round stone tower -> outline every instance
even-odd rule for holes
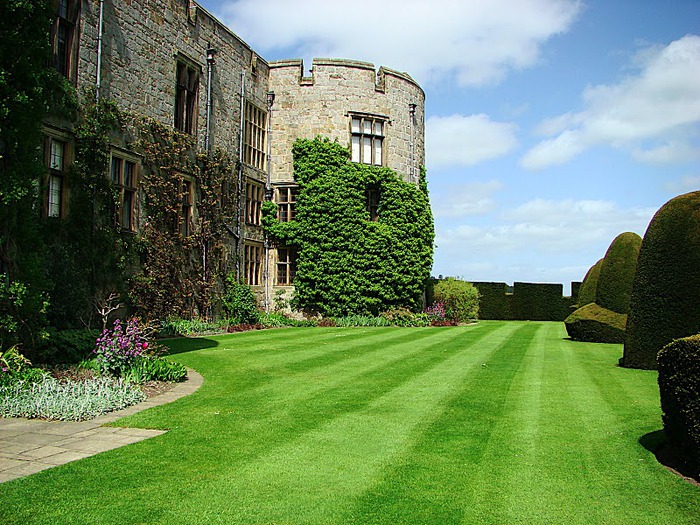
[[[381,66],[377,71],[372,63],[335,59],[314,59],[310,76],[303,76],[303,61],[297,60],[270,62],[269,84],[274,96],[271,118],[270,152],[271,156],[271,181],[273,185],[293,182],[292,147],[296,139],[323,136],[348,146],[353,161],[388,167],[393,170],[404,180],[415,183],[419,180],[420,167],[425,164],[424,117],[425,94],[421,88],[409,75]]]

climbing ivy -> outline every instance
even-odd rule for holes
[[[329,316],[340,316],[350,314],[375,314],[396,307],[407,307],[415,310],[421,307],[425,282],[429,278],[432,262],[434,230],[423,169],[419,186],[403,181],[391,169],[350,162],[348,149],[326,139],[317,138],[313,140],[298,140],[293,147],[295,179],[300,188],[296,204],[296,221],[281,224],[274,220],[274,206],[264,206],[266,232],[279,245],[297,246],[299,256],[294,284],[296,289],[295,306],[302,310]],[[367,206],[369,188],[379,192],[378,220],[372,220]]]
[[[237,200],[231,159],[219,149],[209,155],[196,153],[196,142],[194,138],[140,115],[127,115],[130,136],[129,147],[142,155],[142,175],[140,188],[143,194],[142,221],[140,233],[137,242],[142,265],[130,281],[130,297],[137,313],[148,319],[165,319],[169,317],[206,317],[210,315],[228,269],[224,267],[224,253],[237,212]],[[183,202],[186,197],[183,185],[185,180],[190,181],[196,194],[196,221],[189,234],[184,236],[180,233],[184,218],[181,213]]]

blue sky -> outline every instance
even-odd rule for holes
[[[589,267],[602,257],[613,238],[624,231],[644,232],[655,211],[673,196],[700,188],[700,0],[405,0],[334,2],[327,0],[201,0],[200,4],[226,24],[266,59],[303,58],[308,69],[312,57],[352,58],[408,72],[426,90],[426,150],[429,186],[436,227],[436,247],[433,275],[449,275],[477,281],[561,282],[581,280]]]

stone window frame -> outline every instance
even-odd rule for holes
[[[177,214],[177,227],[180,237],[185,238],[191,236],[194,232],[195,202],[195,195],[194,178],[186,175],[181,175],[180,196],[180,207]]]
[[[138,216],[138,184],[140,179],[141,165],[139,157],[122,151],[112,150],[110,157],[110,180],[115,191],[114,222],[115,228],[121,231],[132,233],[137,232]]]
[[[42,216],[48,218],[55,218],[60,219],[66,217],[68,198],[67,175],[68,168],[72,163],[74,150],[71,137],[63,132],[44,129],[44,163],[47,169],[44,181],[42,195]]]
[[[79,39],[77,34],[78,30],[81,4],[80,0],[56,0],[56,16],[52,25],[50,34],[51,42],[51,66],[75,85],[77,81],[78,44]]]
[[[202,68],[197,62],[181,54],[177,54],[175,68],[175,82],[174,125],[175,129],[183,133],[191,135],[195,135],[197,131],[197,127],[199,103],[199,96],[200,78],[202,74]]]
[[[285,246],[277,248],[277,269],[276,284],[279,286],[291,286],[293,285],[296,272],[298,257],[298,253],[296,248],[291,246]]]
[[[245,105],[244,126],[245,130],[244,135],[244,140],[243,163],[261,171],[265,171],[267,166],[267,154],[266,150],[267,144],[267,112],[248,100],[246,100]]]
[[[246,183],[246,197],[245,220],[248,225],[260,226],[262,223],[262,206],[265,196],[265,188],[262,183],[252,180],[248,180]]]
[[[349,126],[351,157],[351,161],[353,162],[377,166],[384,166],[386,157],[385,148],[387,133],[387,127],[390,122],[388,117],[383,115],[357,112],[349,112],[350,121]]]
[[[262,273],[264,254],[264,247],[262,243],[252,242],[246,242],[244,245],[244,272],[246,285],[254,286],[258,286],[262,284]]]
[[[299,185],[282,185],[275,188],[275,201],[277,205],[277,218],[279,222],[290,222],[295,219],[296,209],[296,200],[299,190]]]
[[[381,191],[379,185],[372,184],[367,187],[366,192],[366,208],[368,215],[368,219],[373,222],[379,221],[379,210],[381,199]]]

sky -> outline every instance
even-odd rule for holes
[[[436,233],[433,274],[478,281],[563,283],[567,294],[570,281],[581,281],[589,268],[602,257],[616,235],[630,230],[643,236],[654,213],[671,198],[700,188],[700,0],[354,0],[350,2],[323,0],[198,0],[201,5],[235,32],[266,60],[301,58],[310,70],[312,57],[357,59],[409,73],[426,93],[426,166]]]

